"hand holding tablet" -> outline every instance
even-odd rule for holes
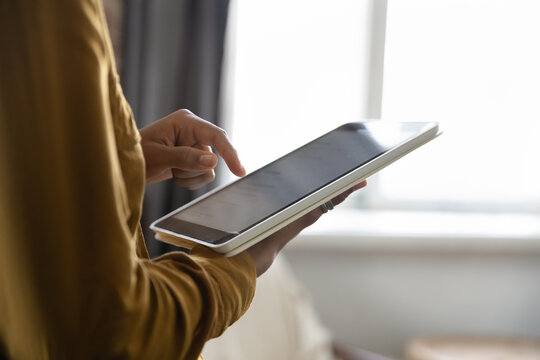
[[[258,276],[266,271],[273,262],[277,255],[288,242],[294,238],[304,229],[312,225],[323,215],[344,201],[351,194],[355,191],[363,187],[367,184],[366,179],[360,183],[347,190],[304,215],[258,242],[246,250],[251,256],[254,262]]]
[[[381,121],[370,121],[344,124],[284,156],[232,183],[217,189],[191,202],[154,222],[150,228],[156,232],[158,239],[185,247],[190,243],[202,244],[228,256],[235,255],[267,237],[356,184],[408,153],[436,137],[438,133],[438,123],[400,123]]]

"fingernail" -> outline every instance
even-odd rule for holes
[[[213,166],[215,163],[215,157],[211,155],[201,155],[199,159],[199,163],[204,166]]]

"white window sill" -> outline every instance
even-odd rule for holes
[[[419,253],[494,254],[540,254],[540,215],[530,214],[500,214],[400,211],[363,210],[341,207],[334,210],[325,215],[315,224],[303,232],[287,246],[290,251],[303,250],[381,252],[404,253]]]

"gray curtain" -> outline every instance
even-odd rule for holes
[[[138,126],[143,127],[180,108],[187,108],[207,120],[219,125],[218,103],[225,33],[229,0],[124,0],[124,22],[122,56],[122,83],[126,97],[132,107]],[[170,181],[147,186],[144,204],[142,223],[151,257],[175,248],[153,240],[153,233],[147,228],[152,221],[208,190],[210,188],[201,189],[196,193],[180,188]]]

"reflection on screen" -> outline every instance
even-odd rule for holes
[[[390,134],[375,123],[371,125],[358,123],[345,125],[313,141],[222,189],[196,204],[177,213],[174,218],[213,228],[230,233],[240,233],[252,224],[259,222],[319,189],[382,154],[389,149],[412,136],[416,131],[403,129]]]

